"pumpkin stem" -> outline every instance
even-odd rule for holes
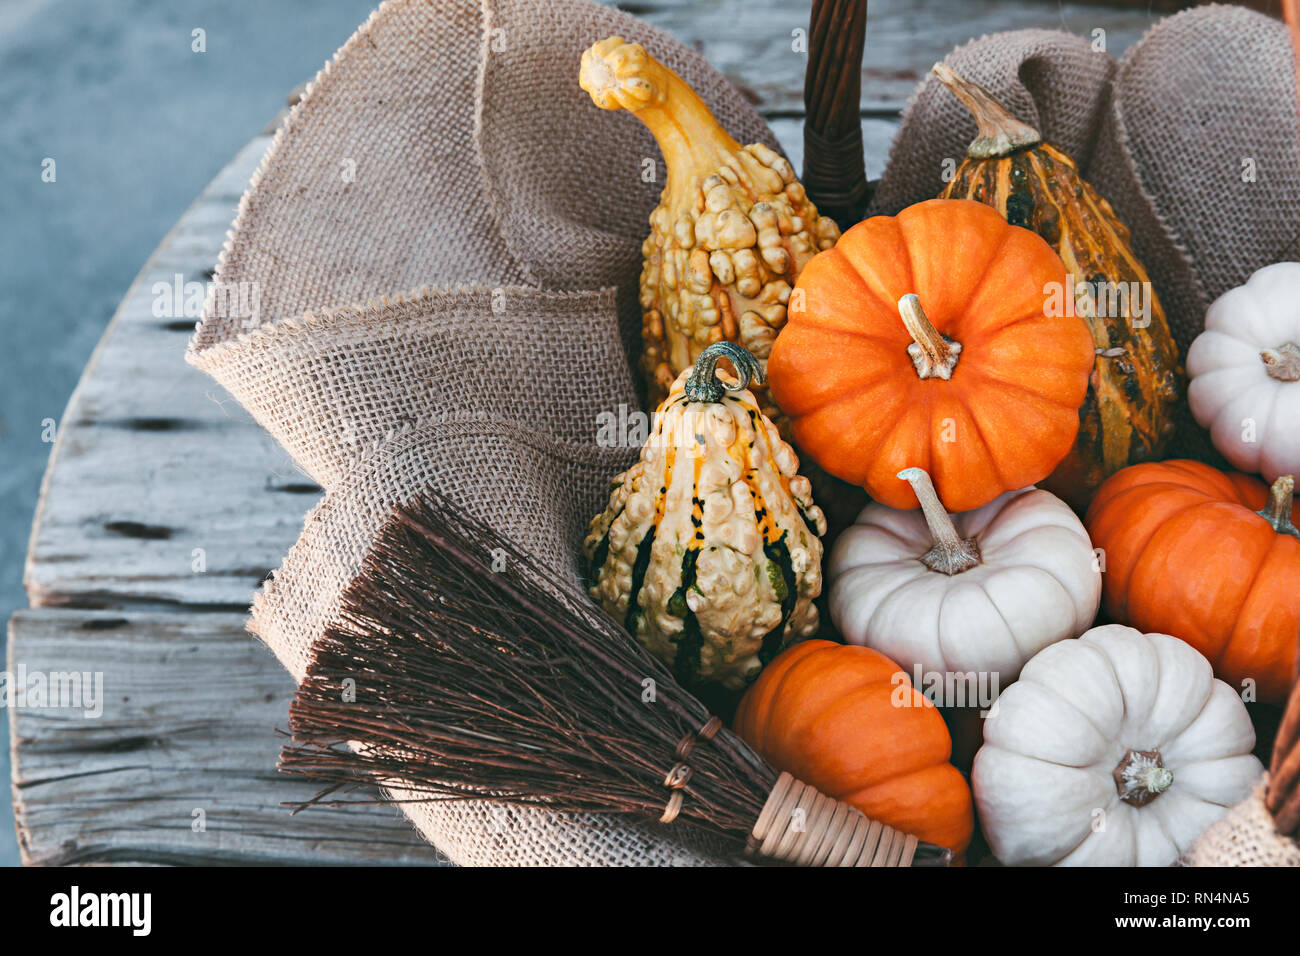
[[[1293,342],[1287,342],[1275,349],[1266,349],[1260,352],[1260,356],[1266,367],[1267,374],[1273,379],[1284,382],[1293,382],[1300,381],[1300,346]]]
[[[971,112],[978,124],[977,138],[968,146],[967,155],[972,158],[983,159],[1004,157],[1020,149],[1036,145],[1042,141],[1037,130],[1015,118],[984,88],[959,76],[943,63],[936,63],[932,69],[933,73]]]
[[[918,559],[931,570],[952,576],[977,566],[982,562],[975,539],[962,539],[957,532],[951,518],[938,498],[929,474],[921,468],[912,467],[899,472],[897,477],[910,483],[917,497],[932,537],[933,546]]]
[[[950,380],[962,348],[961,344],[950,340],[938,332],[925,313],[916,294],[910,293],[900,298],[897,306],[905,327],[913,339],[913,344],[908,346],[908,353],[919,377],[925,379],[935,377],[945,380]]]
[[[1174,778],[1172,771],[1163,766],[1161,754],[1157,751],[1146,752],[1129,749],[1112,772],[1120,798],[1134,807],[1146,806],[1172,785]]]
[[[1277,478],[1270,487],[1268,499],[1264,509],[1256,513],[1267,521],[1277,533],[1300,538],[1300,532],[1292,522],[1291,518],[1293,505],[1295,480],[1292,475],[1284,475]]]
[[[765,375],[762,365],[754,355],[740,345],[723,340],[709,346],[700,354],[684,387],[685,394],[690,402],[719,402],[727,392],[736,392],[744,390],[753,382],[760,385],[765,384]],[[737,372],[738,383],[733,385],[719,378],[715,371],[720,358],[728,358]]]

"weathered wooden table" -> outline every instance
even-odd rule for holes
[[[139,274],[106,331],[66,410],[46,476],[30,545],[25,581],[31,606],[10,621],[7,670],[43,674],[74,671],[103,674],[102,715],[88,718],[81,709],[27,706],[10,711],[15,813],[23,862],[31,864],[152,863],[436,863],[438,855],[393,808],[356,806],[290,815],[280,804],[309,797],[313,787],[277,775],[275,764],[294,684],[269,652],[243,630],[250,597],[292,544],[320,490],[220,387],[184,363],[183,355],[197,315],[157,316],[155,286],[207,281],[242,192],[271,138],[268,133],[247,144],[186,212]],[[870,0],[862,107],[869,176],[880,175],[902,106],[924,72],[956,44],[986,32],[1032,26],[1067,29],[1085,36],[1104,28],[1110,52],[1118,54],[1154,21],[1144,10],[1017,0]],[[772,0],[647,0],[624,7],[694,45],[737,84],[751,92],[796,165],[801,165],[803,55],[792,50],[793,31],[806,27],[809,6]]]

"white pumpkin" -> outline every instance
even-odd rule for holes
[[[1093,623],[1100,602],[1101,576],[1088,535],[1071,508],[1049,492],[1032,488],[1005,493],[983,507],[950,518],[935,494],[928,475],[922,469],[906,469],[899,477],[912,483],[923,509],[900,511],[878,504],[869,505],[833,547],[826,571],[831,617],[846,641],[878,649],[911,673],[918,667],[928,673],[976,673],[994,677],[1001,688],[1014,681],[1024,663],[1047,644],[1079,635]]]
[[[1018,682],[1004,691],[984,724],[984,744],[975,757],[971,779],[981,825],[994,855],[1007,865],[1065,865],[1164,866],[1173,864],[1196,837],[1249,793],[1264,769],[1251,752],[1256,737],[1244,703],[1228,685],[1214,678],[1208,661],[1187,643],[1165,634],[1144,634],[1119,624],[1091,629],[1079,639],[1051,645],[1026,664]]]
[[[1257,270],[1246,283],[1223,294],[1210,305],[1205,318],[1205,331],[1195,339],[1188,353],[1189,404],[1197,422],[1210,431],[1214,447],[1240,470],[1260,474],[1270,483],[1285,474],[1300,474],[1300,335],[1300,262],[1282,262]]]

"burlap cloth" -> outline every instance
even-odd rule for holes
[[[640,42],[693,85],[737,140],[777,145],[761,118],[698,54],[626,14],[581,0],[388,0],[317,77],[279,132],[241,205],[213,284],[256,283],[259,312],[242,316],[211,299],[186,357],[224,385],[327,491],[283,565],[255,602],[250,625],[298,680],[388,508],[431,486],[519,543],[542,563],[576,580],[585,521],[604,504],[608,479],[635,459],[633,447],[597,447],[598,415],[641,407],[633,376],[641,326],[636,291],[642,239],[663,182],[662,160],[651,136],[633,116],[597,110],[575,82],[580,54],[593,41],[615,33]],[[1118,68],[1117,101],[1107,106],[1114,61],[1064,34],[1035,31],[982,39],[954,53],[953,66],[990,88],[1072,154],[1131,224],[1185,349],[1207,300],[1280,254],[1288,223],[1300,223],[1291,53],[1279,25],[1243,11],[1215,8],[1174,18],[1152,32]],[[461,864],[693,864],[726,862],[722,851],[679,827],[631,826],[613,817],[566,815],[482,802],[403,804],[423,835]],[[938,193],[941,159],[960,156],[975,127],[954,100],[927,82],[910,108],[874,205],[885,212]],[[1241,185],[1240,162],[1255,156],[1262,184]],[[657,182],[641,177],[647,157],[657,162]]]
[[[1251,794],[1201,834],[1179,861],[1177,865],[1195,867],[1235,867],[1239,866],[1288,867],[1300,866],[1300,846],[1293,839],[1279,835],[1263,801],[1268,781],[1267,773]]]

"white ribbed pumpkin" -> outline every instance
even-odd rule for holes
[[[723,341],[704,350],[694,368],[679,375],[656,415],[655,425],[636,465],[615,479],[607,509],[593,520],[583,546],[592,580],[591,595],[686,684],[719,683],[733,689],[743,688],[787,644],[815,633],[819,620],[813,600],[820,592],[824,517],[812,500],[809,481],[798,474],[798,459],[745,387],[751,379],[762,382],[761,364],[740,346]],[[729,358],[742,377],[739,385],[714,377],[720,357]]]
[[[984,724],[984,744],[975,757],[971,778],[982,829],[996,858],[1009,865],[1061,865],[1170,866],[1197,836],[1248,794],[1264,770],[1252,753],[1256,735],[1244,704],[1228,685],[1214,678],[1209,662],[1187,643],[1165,634],[1144,634],[1119,624],[1091,629],[1080,638],[1051,645],[1025,664],[1019,681],[1004,691]]]
[[[1100,602],[1101,578],[1088,535],[1076,515],[1063,501],[1046,491],[1030,488],[1005,493],[979,509],[949,517],[935,494],[926,471],[907,468],[899,477],[912,483],[922,510],[901,511],[878,504],[869,505],[835,543],[826,570],[832,619],[846,641],[878,649],[911,673],[918,666],[928,673],[973,672],[996,675],[1000,687],[1014,681],[1025,661],[1049,643],[1078,636],[1092,624]]]
[[[1257,270],[1244,285],[1229,290],[1211,304],[1205,316],[1205,331],[1195,339],[1188,353],[1189,403],[1197,422],[1210,431],[1214,446],[1239,470],[1260,474],[1270,483],[1283,475],[1300,475],[1300,262],[1281,262]]]

